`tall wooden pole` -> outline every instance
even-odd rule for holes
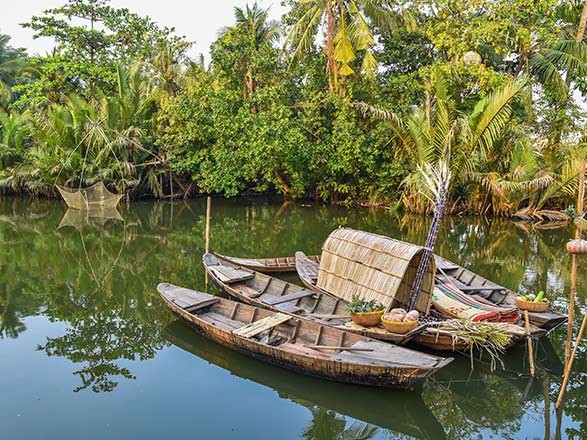
[[[567,366],[566,365],[563,381],[556,404],[556,408],[559,409],[563,403],[564,397],[568,383],[574,359],[577,351],[582,339],[585,328],[587,324],[587,312],[583,318],[581,326],[576,340],[575,345]]]
[[[578,256],[575,254],[572,255],[571,282],[569,297],[568,315],[567,334],[567,339],[565,347],[565,370],[568,365],[571,353],[572,338],[573,334],[574,314],[576,288],[576,284],[578,261]],[[576,209],[577,215],[582,216],[584,208],[585,176],[586,166],[585,159],[580,164],[578,195]],[[575,235],[575,239],[580,239],[582,234],[581,229],[576,227]]]
[[[205,231],[205,254],[209,253],[210,230],[211,203],[211,197],[209,196],[208,195],[207,200],[206,216]],[[205,280],[206,288],[208,285],[208,273],[209,272],[205,271]]]
[[[525,321],[525,325],[527,337],[528,351],[530,366],[530,371],[531,377],[535,377],[535,371],[534,358],[533,345],[529,322],[529,315],[527,310],[524,310]]]
[[[571,274],[571,289],[569,301],[569,318],[567,342],[564,374],[563,381],[556,404],[557,410],[561,407],[563,402],[576,353],[581,342],[587,323],[587,312],[583,317],[581,325],[572,353],[568,354],[570,347],[572,336],[572,320],[574,312],[574,298],[575,294],[578,259],[577,255],[573,254],[573,263]],[[579,175],[579,187],[577,205],[577,216],[583,216],[583,206],[585,186],[585,173],[586,163],[584,159],[581,163]],[[581,238],[581,229],[577,228],[575,235],[576,240]]]

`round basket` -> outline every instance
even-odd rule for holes
[[[379,310],[379,311],[360,313],[350,313],[350,318],[351,316],[352,321],[359,325],[366,327],[372,327],[378,325],[385,310]]]
[[[532,312],[543,312],[548,309],[550,304],[549,301],[544,302],[538,302],[538,303],[531,301],[525,301],[517,297],[514,300],[517,307],[522,310],[526,310]]]
[[[385,329],[390,332],[400,334],[405,334],[411,331],[417,327],[419,321],[398,322],[394,321],[386,320],[382,315],[381,321]]]
[[[573,254],[587,254],[587,240],[576,239],[568,242],[567,241],[566,248],[567,252]]]

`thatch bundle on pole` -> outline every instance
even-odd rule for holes
[[[395,307],[407,307],[410,300],[410,292],[416,276],[417,269],[424,254],[424,248],[408,243],[371,233],[344,228],[339,228],[330,234],[323,246],[317,286],[341,299],[351,301],[354,294],[364,299],[380,301],[388,310]],[[432,260],[423,278],[422,293],[413,308],[425,314],[429,312],[434,284],[435,264]]]

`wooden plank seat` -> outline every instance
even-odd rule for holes
[[[173,296],[170,300],[183,309],[190,312],[206,307],[213,304],[220,299],[211,295],[202,293],[181,287],[174,286],[168,290]]]
[[[267,295],[261,300],[269,305],[275,305],[292,301],[298,300],[298,299],[310,296],[314,296],[315,292],[306,289],[302,289],[304,290],[290,294],[279,296],[275,296]]]
[[[226,266],[220,266],[212,266],[209,268],[218,279],[223,282],[227,284],[232,284],[245,281],[252,279],[255,275],[252,271]]]
[[[251,338],[263,332],[286,322],[292,318],[291,316],[283,313],[276,313],[271,315],[247,325],[233,331],[233,334],[246,338]]]
[[[221,314],[213,312],[209,312],[198,316],[202,319],[214,325],[227,331],[234,331],[245,326],[242,322],[231,319]]]

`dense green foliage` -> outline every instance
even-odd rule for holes
[[[52,36],[57,44],[52,54],[33,58],[9,46],[7,36],[0,37],[0,187],[6,192],[54,195],[54,183],[80,187],[103,179],[109,187],[136,197],[174,198],[206,193],[280,192],[286,199],[313,198],[328,201],[398,204],[417,212],[429,211],[429,200],[421,195],[418,169],[449,154],[453,179],[448,208],[453,212],[482,212],[509,216],[521,210],[527,215],[548,208],[565,208],[573,203],[579,161],[586,157],[584,96],[587,92],[587,48],[579,22],[584,2],[508,0],[439,0],[433,3],[335,0],[286,2],[291,9],[276,23],[257,4],[235,9],[235,23],[223,29],[211,47],[211,63],[187,59],[190,44],[171,29],[158,27],[152,19],[111,7],[107,0],[68,0],[64,6],[46,11],[24,24],[40,36]]]

